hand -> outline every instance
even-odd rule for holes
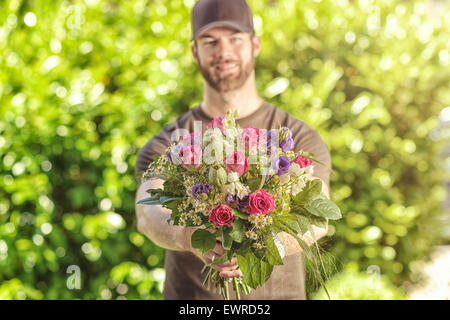
[[[189,244],[187,247],[189,252],[190,251],[206,264],[210,264],[215,260],[219,259],[225,252],[222,243],[220,236],[216,241],[216,245],[214,249],[208,251],[203,255],[200,250],[192,247],[190,240],[190,238],[193,232],[199,228],[185,228],[192,230],[187,230],[187,240],[186,240]],[[220,276],[229,278],[236,277],[241,277],[242,273],[239,269],[236,257],[233,257],[231,261],[227,261],[221,264],[215,264],[210,267],[218,271]]]

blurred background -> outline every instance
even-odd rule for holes
[[[135,214],[135,182],[134,167],[138,150],[164,126],[202,100],[202,78],[190,53],[190,12],[195,0],[71,0],[1,0],[0,9],[0,299],[162,299],[164,251],[137,232]],[[448,299],[450,278],[450,5],[450,1],[338,0],[250,0],[257,34],[262,37],[262,50],[256,65],[258,91],[263,98],[316,128],[330,148],[332,158],[331,197],[340,206],[344,218],[331,225],[328,238],[321,240],[323,247],[333,256],[327,286],[333,299]],[[309,299],[327,298],[319,287],[308,284]]]

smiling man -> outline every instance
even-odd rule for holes
[[[251,127],[270,130],[285,126],[291,129],[296,151],[301,149],[314,154],[316,159],[326,165],[315,165],[314,175],[325,183],[323,191],[329,196],[329,176],[331,168],[330,156],[327,146],[316,131],[303,122],[261,98],[258,94],[255,82],[255,61],[261,50],[261,40],[254,32],[251,10],[245,0],[199,0],[192,10],[192,25],[193,37],[192,54],[204,78],[203,101],[197,106],[179,117],[172,123],[166,126],[139,151],[135,169],[137,173],[145,171],[156,154],[163,154],[166,148],[172,141],[172,135],[179,129],[194,130],[194,123],[199,121],[204,132],[208,123],[215,117],[223,116],[229,110],[239,110],[240,115],[236,122],[242,127]],[[213,257],[218,258],[225,252],[219,240],[214,249],[204,254],[192,248],[190,240],[194,228],[184,228],[168,224],[167,220],[171,211],[161,206],[135,205],[138,222],[138,230],[158,245],[167,249],[165,261],[166,275],[164,294],[164,299],[223,299],[220,295],[208,291],[202,286],[203,276],[199,273],[205,263],[210,263]],[[278,233],[284,253],[283,266],[277,266],[264,286],[253,291],[241,299],[306,299],[305,288],[305,265],[303,253],[296,241],[289,234]],[[238,277],[242,275],[235,257],[232,261],[215,266],[222,277]],[[137,201],[149,195],[145,192],[150,188],[161,188],[164,181],[157,179],[141,182],[136,195]],[[327,234],[327,228],[322,229],[316,228],[313,236],[306,234],[302,237],[310,244]]]

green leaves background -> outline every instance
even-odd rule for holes
[[[137,151],[165,125],[202,100],[202,78],[190,54],[190,13],[194,0],[64,1],[33,1],[5,0],[0,5],[0,299],[49,299],[56,298],[113,299],[118,298],[161,299],[164,251],[136,231],[134,167]],[[414,261],[425,258],[433,245],[444,241],[442,201],[446,198],[444,163],[440,157],[446,128],[439,125],[439,114],[449,101],[449,10],[445,5],[428,17],[428,1],[273,1],[249,0],[254,13],[257,33],[262,36],[262,51],[257,60],[257,87],[263,97],[317,129],[329,146],[332,157],[331,196],[341,209],[344,219],[330,225],[331,239],[324,244],[339,258],[340,268],[363,271],[376,264],[394,285],[416,280]],[[69,290],[66,285],[69,265],[79,265],[83,284],[79,290]]]

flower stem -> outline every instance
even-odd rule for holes
[[[233,282],[234,290],[236,295],[236,299],[239,300],[240,300],[240,292],[238,283],[238,279],[235,277],[233,277]]]

